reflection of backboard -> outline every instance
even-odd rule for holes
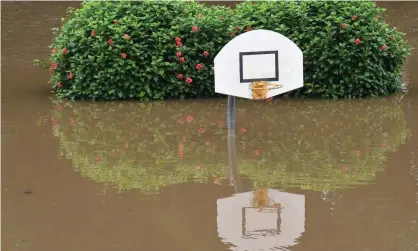
[[[214,60],[215,66],[215,92],[228,95],[251,99],[253,99],[252,92],[250,88],[254,82],[261,81],[266,81],[271,86],[275,86],[279,84],[280,88],[271,89],[267,93],[267,98],[274,96],[299,88],[303,86],[303,54],[296,44],[286,37],[276,32],[265,30],[254,30],[240,35],[231,40],[217,55]]]
[[[281,215],[281,208],[275,208],[261,209],[250,207],[242,207],[242,234],[243,238],[254,238],[266,236],[280,235]]]
[[[218,215],[217,219],[218,227],[218,234],[223,242],[232,244],[231,250],[237,251],[246,250],[269,250],[273,248],[280,248],[296,245],[296,240],[304,232],[305,222],[305,200],[304,195],[294,194],[283,192],[273,189],[267,189],[250,192],[237,194],[232,197],[217,199],[217,207]],[[256,196],[258,200],[262,200],[267,191],[270,203],[264,207],[259,208],[255,207],[254,200]],[[281,208],[272,208],[272,206],[280,204]]]

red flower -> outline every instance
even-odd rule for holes
[[[344,29],[346,28],[346,24],[344,23],[340,26]]]
[[[113,20],[114,24],[120,24],[119,21],[115,20],[114,21]]]
[[[352,16],[352,21],[355,21],[357,18],[357,16],[355,15]]]
[[[183,74],[178,74],[177,77],[180,81],[181,80],[184,78]]]
[[[348,166],[343,166],[342,169],[343,172],[346,172],[348,168],[346,167]]]
[[[177,47],[182,47],[182,43],[180,42],[178,42],[176,43]]]
[[[71,71],[68,75],[68,79],[71,79],[69,80],[73,79],[73,73]]]
[[[204,132],[204,129],[200,128],[198,128],[198,133],[201,134]]]
[[[249,32],[247,31],[252,31],[254,29],[251,27],[247,27],[246,31]]]
[[[63,86],[60,81],[57,85],[58,88],[64,87]]]
[[[245,133],[247,131],[246,128],[241,128],[240,131],[241,133]]]
[[[62,51],[65,56],[68,52],[69,51],[65,48],[63,48]]]
[[[239,26],[238,28],[237,26],[236,31],[240,32],[242,30]]]
[[[126,59],[127,55],[126,53],[122,53],[121,56],[123,59]]]
[[[181,42],[181,38],[177,37],[175,39],[176,43],[180,43]]]
[[[191,84],[193,82],[191,78],[189,76],[186,80],[187,85],[188,84]]]
[[[190,124],[193,120],[193,116],[192,115],[188,115],[187,118],[187,119],[189,122]]]
[[[95,31],[93,30],[91,30],[91,37],[95,37],[96,35]]]
[[[58,64],[57,63],[53,63],[51,67],[54,69],[57,69],[58,68]]]
[[[358,45],[360,44],[360,39],[358,37],[355,41],[355,44]]]
[[[109,38],[108,43],[111,47],[113,45],[113,41],[114,40],[110,39]]]
[[[232,38],[233,36],[234,38],[235,34],[234,32],[230,32],[229,34]]]
[[[129,38],[130,40],[130,35],[128,34],[124,34],[123,38],[128,40]]]
[[[52,54],[55,54],[56,53],[56,49],[54,48],[51,50]]]
[[[182,53],[181,52],[177,52],[176,55],[177,57],[181,57]]]
[[[209,53],[208,51],[204,51],[203,55],[206,57],[210,54]]]
[[[192,28],[192,32],[197,32],[198,31],[198,27],[197,26],[193,26]]]
[[[200,64],[200,63],[196,65],[196,69],[199,70],[201,70],[203,68],[203,64]]]
[[[387,45],[385,44],[384,43],[381,47],[381,50],[384,51],[387,49]]]
[[[179,60],[181,64],[182,62],[182,65],[185,61],[184,57],[180,57]]]

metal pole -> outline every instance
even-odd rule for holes
[[[235,129],[235,97],[233,96],[228,96],[228,100],[227,115],[227,128],[230,129]],[[235,132],[234,133],[235,135]]]

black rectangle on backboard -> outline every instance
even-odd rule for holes
[[[277,50],[275,51],[260,51],[244,52],[240,52],[239,55],[240,79],[240,83],[245,83],[259,81],[279,81],[279,76],[278,63],[279,65],[278,58],[278,52]],[[272,53],[275,57],[274,64],[275,62],[275,75],[267,78],[260,78],[246,79],[244,78],[243,65],[243,57],[246,56],[263,55],[267,55]]]

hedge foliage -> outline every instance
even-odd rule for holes
[[[152,193],[163,187],[188,181],[207,182],[228,177],[228,159],[227,136],[225,127],[223,102],[218,100],[189,102],[113,103],[77,103],[66,101],[53,101],[54,108],[50,117],[45,119],[60,141],[60,154],[73,162],[74,167],[81,175],[122,190],[139,189],[144,193]],[[239,101],[237,112],[237,139],[236,144],[238,165],[240,174],[249,179],[255,187],[277,187],[284,189],[291,187],[320,191],[331,190],[372,182],[376,173],[382,170],[388,152],[396,151],[409,135],[401,105],[396,96],[386,99],[351,101],[282,101],[278,104],[254,103]],[[247,115],[261,110],[264,115],[254,119]]]
[[[395,92],[401,87],[401,69],[409,52],[409,47],[404,39],[404,34],[388,26],[382,18],[385,10],[376,7],[375,3],[368,1],[265,1],[245,2],[232,9],[226,7],[201,5],[193,1],[87,1],[77,10],[69,9],[67,17],[63,19],[62,27],[54,29],[55,36],[51,47],[51,55],[48,65],[53,73],[51,82],[58,98],[98,100],[110,100],[131,99],[148,100],[173,98],[209,97],[214,95],[213,59],[223,46],[237,35],[256,29],[266,29],[279,32],[293,40],[304,52],[305,86],[289,95],[328,98],[379,96]]]

